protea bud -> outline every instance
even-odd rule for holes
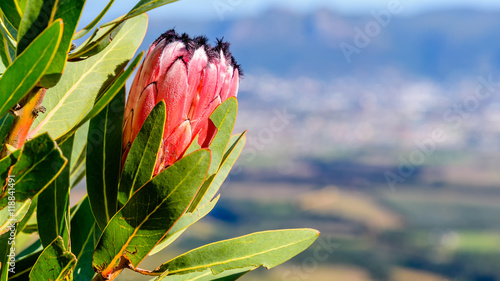
[[[166,103],[166,120],[163,140],[157,160],[155,174],[159,172],[181,158],[193,139],[198,135],[198,142],[201,147],[208,147],[217,130],[209,118],[214,109],[228,98],[236,96],[238,91],[240,70],[229,50],[229,44],[219,40],[214,47],[208,45],[206,37],[199,37],[192,39],[186,34],[179,36],[173,29],[162,35],[151,45],[144,61],[135,76],[126,105],[124,120],[123,145],[124,150],[122,162],[124,162],[131,145],[145,120],[155,105],[162,100]]]

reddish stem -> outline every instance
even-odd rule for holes
[[[30,129],[33,122],[40,112],[45,112],[45,108],[41,104],[47,89],[36,87],[27,94],[15,108],[10,111],[15,117],[4,144],[8,144],[16,148],[21,148],[24,143],[25,142]],[[4,145],[1,153],[1,157],[5,157],[8,153],[8,151]]]

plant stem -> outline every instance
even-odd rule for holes
[[[158,276],[162,274],[162,273],[155,272],[148,270],[137,268],[133,268],[129,263],[128,267],[129,269],[134,271],[143,275],[152,276]]]
[[[41,104],[43,100],[46,90],[45,88],[35,87],[25,96],[15,108],[11,109],[10,113],[14,115],[14,120],[4,143],[10,145],[16,149],[22,147],[27,137],[30,128],[33,122],[40,112],[45,112],[45,108]],[[9,152],[4,144],[0,157],[4,157],[9,154]]]

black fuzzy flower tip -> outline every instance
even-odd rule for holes
[[[240,65],[236,61],[230,51],[230,43],[222,41],[224,39],[216,39],[216,45],[214,46],[208,43],[208,39],[204,36],[199,36],[192,39],[188,34],[184,33],[180,35],[174,29],[170,29],[164,33],[157,39],[152,43],[155,45],[159,43],[160,41],[165,40],[167,45],[173,42],[180,41],[184,43],[190,56],[194,55],[194,51],[201,47],[204,48],[210,61],[214,61],[220,59],[221,50],[229,64],[235,69],[238,69],[239,75],[240,77],[244,75]]]

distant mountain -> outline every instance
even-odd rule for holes
[[[283,77],[307,76],[328,79],[339,75],[368,76],[385,68],[395,68],[402,72],[439,81],[457,76],[465,76],[494,71],[500,66],[500,37],[498,33],[500,25],[500,13],[468,10],[455,10],[434,12],[411,16],[392,15],[386,27],[379,25],[380,29],[376,37],[368,37],[370,42],[361,48],[355,44],[355,36],[362,37],[359,30],[371,29],[372,34],[377,34],[377,29],[373,25],[375,19],[374,15],[356,16],[344,16],[329,10],[320,10],[308,15],[301,15],[284,10],[272,10],[256,18],[247,18],[229,21],[198,22],[172,22],[167,19],[153,19],[145,42],[151,42],[165,30],[174,27],[181,32],[187,32],[193,35],[204,34],[210,38],[223,37],[232,43],[235,56],[248,72],[266,72]],[[350,56],[351,62],[347,61],[341,46],[354,46],[357,50]]]

